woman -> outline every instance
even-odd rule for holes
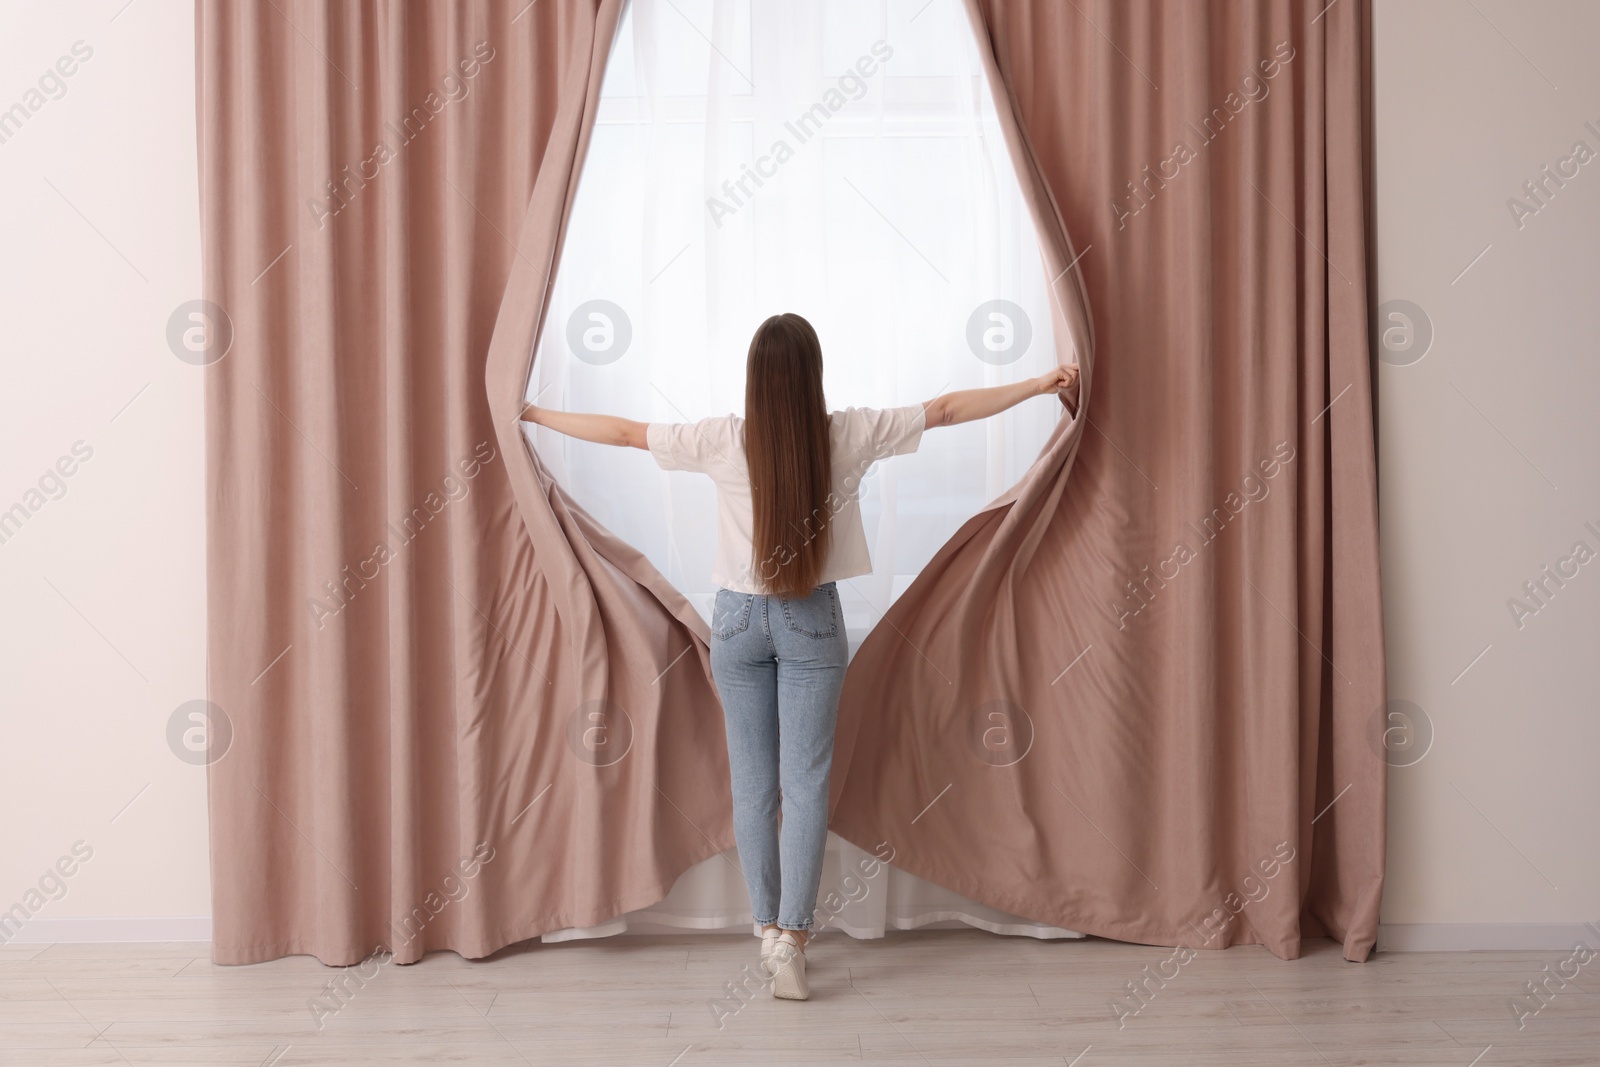
[[[1075,407],[1078,369],[1075,364],[1020,383],[943,394],[919,405],[885,409],[851,408],[829,413],[824,399],[822,353],[814,328],[799,314],[771,316],[756,330],[747,356],[745,418],[729,415],[687,423],[642,423],[611,416],[557,412],[528,405],[522,418],[587,441],[648,449],[661,468],[710,474],[717,486],[718,532],[712,579],[718,585],[711,628],[711,669],[725,713],[736,839],[756,922],[762,929],[762,964],[774,978],[774,997],[807,999],[804,951],[814,916],[827,832],[829,783],[837,706],[849,652],[836,582],[872,571],[857,501],[861,479],[876,459],[916,451],[923,429],[987,418],[1034,396],[1056,393]]]

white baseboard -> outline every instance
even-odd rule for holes
[[[34,917],[8,938],[0,931],[4,944],[113,943],[156,942],[209,942],[213,933],[210,915],[194,916],[116,917]]]
[[[1600,923],[1431,923],[1379,925],[1377,952],[1430,952],[1500,950],[1547,951],[1569,950],[1580,940],[1600,948]],[[212,929],[210,915],[190,916],[124,917],[35,917],[1,943],[18,944],[170,942],[210,942]],[[686,933],[687,928],[634,924],[628,933]],[[706,929],[707,934],[728,933],[729,929]],[[741,923],[730,932],[747,932],[747,927]]]
[[[1434,952],[1500,950],[1551,951],[1569,950],[1581,940],[1592,946],[1600,946],[1600,931],[1596,924],[1572,923],[1460,923],[1380,924],[1376,947],[1378,952]]]

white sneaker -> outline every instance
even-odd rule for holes
[[[809,987],[805,971],[806,962],[803,950],[796,935],[791,931],[784,930],[777,939],[767,966],[773,976],[773,997],[782,999],[803,1000],[809,999]]]
[[[776,944],[782,932],[781,928],[774,927],[770,929],[763,929],[761,936],[762,941],[760,953],[760,960],[762,967],[770,973],[769,962]]]

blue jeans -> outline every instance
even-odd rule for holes
[[[838,701],[850,652],[835,582],[829,581],[803,600],[722,589],[716,593],[712,619],[711,668],[724,710],[731,775],[735,836],[756,923],[803,931],[812,926],[827,835],[829,784]],[[781,835],[779,829],[780,791],[782,799]]]

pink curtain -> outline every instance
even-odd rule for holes
[[[704,622],[641,558],[572,504],[523,443],[514,421],[621,0],[430,4],[204,0],[198,4],[198,85],[205,294],[231,326],[231,348],[207,369],[209,693],[233,727],[227,750],[214,730],[210,776],[215,961],[236,964],[304,952],[341,965],[387,950],[404,963],[440,947],[475,957],[552,929],[593,925],[660,900],[686,867],[733,846],[721,712],[709,678]]]
[[[241,963],[301,952],[346,965],[383,950],[406,962],[441,947],[475,957],[553,929],[593,925],[660,900],[685,868],[732,846],[725,748],[702,619],[648,563],[576,506],[526,445],[516,422],[621,0],[432,4],[198,0],[198,49],[205,297],[228,338],[207,370],[211,697],[232,724],[231,742],[213,732],[210,770],[215,960]],[[1118,939],[1207,947],[1252,941],[1293,957],[1303,936],[1333,933],[1353,960],[1371,950],[1382,879],[1384,764],[1365,737],[1384,695],[1365,324],[1357,3],[1023,3],[970,3],[1057,297],[1056,335],[1077,344],[1085,397],[1020,484],[964,526],[866,641],[847,678],[834,778],[834,829],[866,849],[889,843],[899,866],[1003,910]]]
[[[966,524],[890,610],[851,664],[841,708],[832,829],[866,849],[888,844],[901,868],[1006,911],[1109,938],[1198,949],[1259,942],[1284,959],[1298,957],[1302,937],[1333,935],[1349,960],[1365,960],[1376,936],[1385,847],[1385,762],[1370,740],[1385,698],[1366,308],[1362,112],[1362,2],[1319,0],[967,0],[1020,177],[1038,223],[1058,306],[1057,338],[1075,339],[1084,369],[1084,413],[1060,428],[1023,482]]]

